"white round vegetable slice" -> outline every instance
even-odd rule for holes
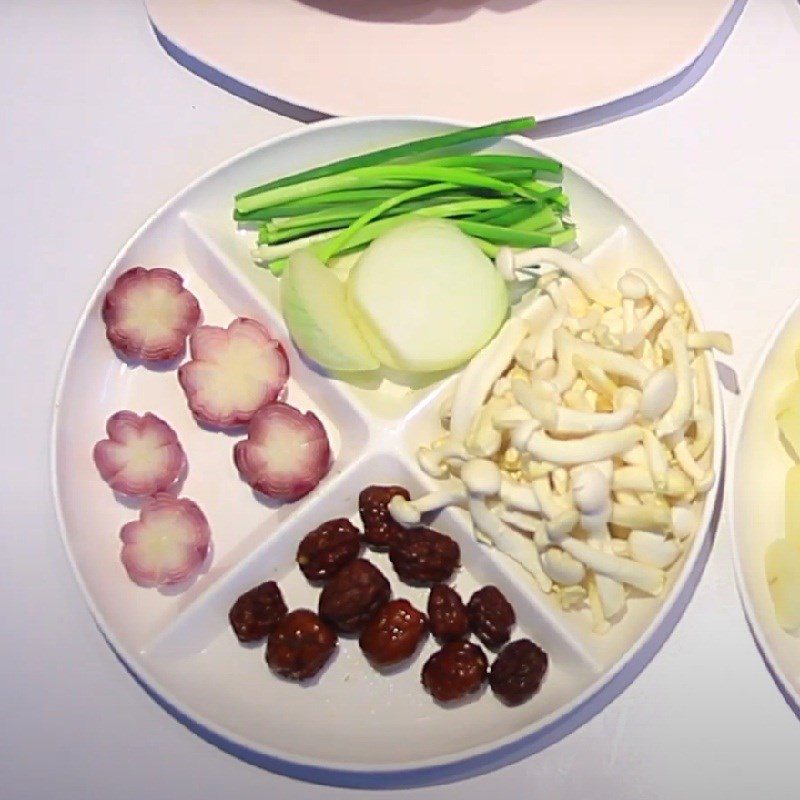
[[[461,365],[490,340],[507,315],[508,295],[503,278],[476,244],[451,223],[433,219],[418,219],[401,225],[375,240],[360,258],[349,276],[347,288],[351,309],[370,347],[390,367],[427,373]]]
[[[348,311],[344,284],[310,252],[305,250],[293,254],[281,278],[281,302],[282,312],[291,335],[298,347],[309,357],[326,368],[342,371],[360,371],[377,369],[381,364],[368,347]]]

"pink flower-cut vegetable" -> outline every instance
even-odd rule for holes
[[[330,464],[330,447],[326,431],[317,416],[311,412],[302,413],[292,406],[278,402],[262,407],[250,421],[247,438],[234,446],[234,461],[243,479],[257,491],[273,498],[284,500],[297,500],[315,488],[328,471]]]
[[[108,438],[97,442],[93,451],[94,460],[101,476],[114,491],[133,496],[149,496],[164,491],[176,482],[186,466],[186,457],[175,432],[166,422],[151,413],[140,416],[131,411],[125,410],[116,413],[109,418],[106,424]]]
[[[182,277],[170,269],[137,267],[122,273],[104,299],[102,314],[109,342],[125,356],[145,361],[161,361],[172,360],[183,353],[187,336],[197,327],[200,317],[200,308],[196,297],[184,287]]]
[[[130,579],[142,586],[160,586],[180,583],[198,572],[205,560],[210,546],[210,529],[204,514],[193,501],[186,499],[177,499],[165,494],[158,494],[144,502],[138,520],[127,523],[120,531],[120,537],[123,543],[121,559]]]
[[[289,363],[283,346],[271,336],[265,327],[252,319],[238,318],[226,328],[207,326],[199,327],[190,337],[191,360],[179,367],[179,380],[186,394],[190,408],[197,420],[221,428],[233,428],[248,422],[259,408],[277,399],[289,376]]]

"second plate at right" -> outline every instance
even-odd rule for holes
[[[796,710],[800,709],[800,632],[788,633],[778,624],[769,590],[765,567],[765,555],[769,544],[785,535],[785,476],[793,463],[780,439],[775,410],[782,394],[790,384],[798,380],[795,352],[800,345],[800,298],[777,327],[757,364],[745,395],[736,441],[732,477],[732,520],[736,577],[743,605],[754,636],[773,676],[793,702]]]

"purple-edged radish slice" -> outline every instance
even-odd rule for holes
[[[104,299],[102,314],[109,342],[124,356],[145,361],[161,361],[172,360],[183,353],[187,336],[197,327],[200,319],[200,308],[196,297],[184,287],[182,277],[170,269],[137,267],[122,273]]]
[[[147,500],[140,512],[139,519],[125,524],[119,533],[122,543],[121,560],[131,580],[142,586],[159,586],[181,583],[199,571],[205,560],[210,546],[210,529],[204,514],[193,501],[186,499],[177,499],[165,494],[159,494]]]
[[[257,491],[276,499],[296,500],[313,490],[330,469],[330,447],[326,431],[317,416],[311,412],[302,413],[286,403],[273,403],[260,409],[250,421],[247,439],[237,443],[234,448],[234,461],[243,479]]]
[[[284,348],[278,341],[272,338],[265,327],[252,319],[238,318],[226,328],[207,326],[199,327],[190,337],[191,360],[179,368],[179,380],[186,394],[190,409],[198,421],[222,428],[232,428],[248,422],[259,408],[277,399],[289,376],[289,364]]]
[[[164,421],[150,412],[140,416],[131,411],[125,410],[116,413],[109,418],[106,424],[108,438],[97,442],[93,451],[94,460],[100,474],[113,490],[130,496],[145,496],[164,491],[174,484],[186,467],[186,456],[174,430]]]

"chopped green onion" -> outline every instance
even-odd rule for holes
[[[473,154],[446,156],[419,162],[423,164],[447,167],[472,168],[483,170],[497,168],[525,169],[535,172],[543,171],[560,176],[563,169],[562,164],[556,160],[545,157],[512,155],[494,154]]]
[[[398,159],[485,139],[499,138],[531,129],[535,126],[535,119],[531,117],[523,117],[482,126],[464,129],[408,142],[373,151],[368,153],[343,159],[287,176],[247,190],[237,195],[236,200],[249,196],[261,194],[268,190],[309,181],[314,179],[336,175],[358,168],[371,166]]]
[[[439,167],[430,167],[422,165],[387,165],[356,169],[344,174],[310,180],[304,183],[267,190],[262,193],[241,198],[236,201],[236,208],[243,213],[305,197],[309,197],[324,191],[382,185],[388,180],[407,180],[443,182],[464,186],[490,190],[502,196],[519,195],[525,197],[529,196],[527,190],[510,183],[466,169]]]

